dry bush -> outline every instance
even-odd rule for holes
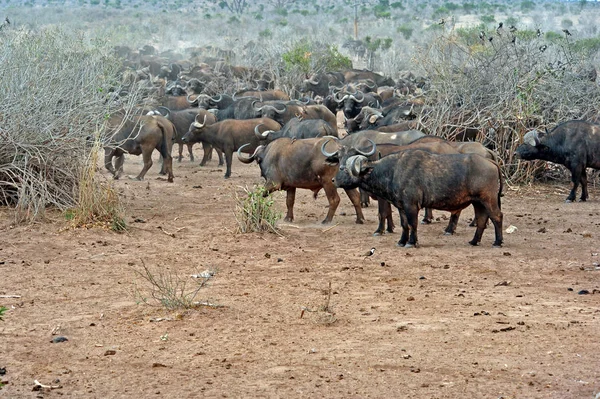
[[[242,187],[243,193],[241,196],[236,190],[234,195],[235,201],[235,216],[238,227],[238,232],[244,233],[251,232],[262,232],[266,231],[278,234],[280,234],[276,224],[281,217],[281,213],[274,210],[274,202],[271,195],[266,195],[266,189],[262,186],[255,186],[252,190],[247,187]]]
[[[600,87],[584,73],[591,70],[591,60],[596,52],[593,45],[589,45],[582,50],[581,43],[565,37],[555,37],[549,40],[533,31],[518,31],[511,33],[506,29],[499,34],[494,31],[486,32],[482,40],[479,36],[480,28],[468,30],[454,30],[441,34],[426,47],[420,49],[417,60],[431,80],[431,89],[427,94],[428,112],[421,122],[433,134],[451,138],[469,128],[478,130],[478,140],[495,149],[504,161],[503,171],[508,181],[513,183],[531,180],[540,164],[522,164],[515,159],[514,152],[525,132],[534,128],[543,129],[569,119],[591,119],[596,117],[600,109]]]
[[[17,221],[29,221],[44,217],[46,207],[51,206],[65,210],[81,205],[98,218],[98,205],[90,205],[91,197],[100,196],[100,201],[108,201],[107,206],[112,208],[108,220],[115,223],[114,212],[118,200],[110,185],[99,185],[95,172],[105,119],[116,106],[113,90],[118,93],[120,88],[117,79],[120,65],[106,41],[86,38],[83,34],[56,28],[47,28],[36,32],[8,28],[0,31],[0,91],[4,95],[0,106],[0,202],[16,207]]]
[[[157,268],[153,270],[147,266],[142,259],[142,270],[136,270],[135,275],[146,283],[142,286],[139,281],[135,283],[134,296],[138,302],[150,305],[159,305],[169,310],[178,309],[189,309],[200,306],[218,306],[206,301],[201,302],[195,300],[201,289],[206,287],[216,273],[216,270],[210,270],[191,276],[195,280],[190,284],[190,277],[183,278],[174,272]]]
[[[90,136],[100,124],[106,111],[104,103],[109,86],[109,77],[116,75],[114,65],[100,47],[87,43],[82,36],[68,34],[58,29],[48,29],[38,32],[21,31],[5,29],[1,32],[0,49],[0,90],[4,98],[0,108],[2,146],[0,148],[0,196],[4,203],[16,206],[18,218],[22,220],[31,220],[43,216],[46,206],[52,205],[64,210],[77,204],[78,182],[90,150],[86,143],[86,137]]]

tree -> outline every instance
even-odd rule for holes
[[[239,15],[243,14],[243,13],[247,6],[247,0],[222,0],[217,4],[223,9],[228,9],[229,11]]]

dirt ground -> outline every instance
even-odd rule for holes
[[[121,234],[99,229],[65,230],[65,219],[56,213],[51,223],[12,227],[9,210],[2,211],[2,242],[0,246],[0,296],[16,295],[20,298],[0,298],[0,304],[10,308],[0,323],[0,370],[5,367],[0,397],[19,398],[273,397],[292,398],[596,398],[600,388],[600,291],[600,228],[600,188],[590,189],[590,202],[565,204],[569,184],[507,188],[503,201],[504,229],[516,225],[517,231],[506,235],[503,249],[492,248],[493,228],[485,230],[481,247],[468,246],[474,230],[467,226],[472,210],[465,210],[455,236],[442,236],[446,213],[435,211],[436,223],[419,226],[420,249],[396,248],[399,233],[375,238],[376,205],[365,209],[367,224],[355,225],[352,204],[340,189],[341,201],[332,226],[321,226],[328,205],[322,192],[315,202],[310,191],[298,190],[294,223],[279,223],[283,234],[235,234],[234,191],[262,181],[257,164],[245,165],[234,160],[232,179],[223,180],[224,171],[214,160],[202,168],[186,159],[175,167],[175,183],[157,180],[158,165],[149,171],[144,182],[122,180],[116,183],[126,199],[129,231]],[[194,285],[191,275],[216,269],[210,284],[200,290],[196,300],[210,303],[192,310],[173,310],[137,303],[135,292],[146,293],[151,285],[137,275],[144,266]],[[134,177],[141,168],[141,158],[128,157],[125,172]],[[275,194],[276,208],[285,211],[285,193]],[[34,380],[60,388],[34,390]],[[376,246],[375,254],[365,260],[361,255]],[[69,338],[67,342],[51,343],[58,336]]]

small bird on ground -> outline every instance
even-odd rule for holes
[[[536,32],[536,36],[539,38],[542,34],[541,30],[538,28]]]
[[[363,260],[364,260],[368,257],[372,256],[375,252],[376,248],[374,247],[372,248],[367,252],[362,256],[364,256]]]
[[[569,30],[567,29],[563,29],[562,31],[564,32],[566,36],[571,36],[571,34]]]
[[[543,45],[539,47],[540,52],[543,52],[547,49],[547,45]]]
[[[513,33],[517,31],[517,28],[513,25],[512,24],[509,28],[509,30],[512,34]]]
[[[442,19],[438,22],[438,25],[444,25],[445,23],[445,22],[444,18],[440,18]]]

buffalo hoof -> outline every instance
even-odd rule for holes
[[[445,236],[449,236],[453,235],[453,232],[451,232],[445,231],[444,234]]]
[[[287,217],[285,217],[284,220],[284,222],[291,222],[289,223],[293,222],[293,218]]]
[[[218,166],[224,166],[224,163],[219,163]],[[202,164],[202,166],[203,166],[203,165]]]
[[[406,248],[417,248],[419,246],[418,243],[412,244],[408,243],[403,247]]]
[[[571,203],[574,201],[569,199],[568,199],[564,202],[567,203]]]
[[[326,225],[331,223],[333,221],[329,220],[326,219],[322,221],[321,224]]]
[[[369,204],[367,203],[361,203],[361,208],[368,208],[369,206]]]
[[[585,202],[588,200],[585,198],[580,198],[579,202]]]
[[[355,223],[358,224],[364,224],[364,219],[357,219]]]
[[[496,243],[496,241],[493,245],[493,248],[500,248],[502,247],[502,243]]]
[[[225,180],[226,179],[229,179],[230,177],[230,175],[224,175]]]
[[[372,236],[376,237],[383,236],[384,234],[384,233],[377,231],[375,232],[374,232]]]
[[[475,241],[471,240],[473,241],[469,241],[469,244],[473,246],[478,246],[479,244],[479,242]]]
[[[433,221],[426,219],[424,219],[419,223],[424,224],[431,224],[432,222]]]
[[[398,247],[405,247],[406,244],[405,243],[397,242],[396,245]]]

